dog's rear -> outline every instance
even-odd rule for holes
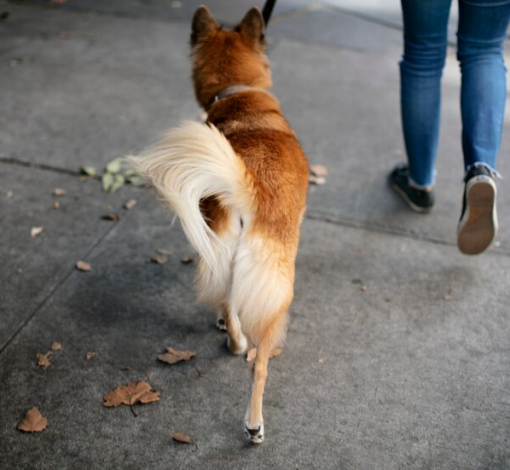
[[[221,30],[206,7],[199,7],[193,21],[192,43],[195,90],[198,102],[208,111],[208,124],[188,122],[170,132],[158,143],[133,161],[137,170],[153,184],[163,202],[171,207],[179,217],[187,237],[200,255],[197,277],[197,292],[199,300],[218,309],[226,325],[230,350],[237,355],[245,352],[249,343],[257,347],[251,395],[245,419],[245,428],[251,441],[257,444],[263,440],[262,398],[267,372],[267,363],[273,349],[282,345],[285,337],[288,308],[293,298],[294,268],[299,236],[299,225],[304,214],[308,173],[306,159],[293,132],[282,116],[277,101],[264,90],[271,85],[269,68],[263,50],[263,21],[258,9],[252,9],[232,32]],[[233,85],[242,87],[239,93],[219,101],[214,98]]]

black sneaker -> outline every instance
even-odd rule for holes
[[[463,207],[458,227],[457,245],[459,249],[463,254],[472,255],[480,254],[490,246],[498,230],[498,225],[496,205],[497,189],[496,184],[489,169],[484,166],[478,166],[470,169],[464,180],[465,184],[463,202]]]
[[[412,210],[421,213],[428,213],[432,208],[435,200],[433,191],[421,190],[410,186],[408,176],[408,167],[404,165],[402,166],[398,166],[389,174],[389,184],[404,200]]]

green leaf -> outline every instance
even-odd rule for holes
[[[128,180],[131,177],[136,176],[137,174],[135,170],[131,168],[130,168],[123,172],[123,174]]]
[[[107,164],[106,168],[106,172],[114,174],[118,173],[121,169],[123,160],[122,158],[116,158]]]
[[[88,176],[95,176],[97,173],[95,168],[91,166],[81,166],[80,168],[80,172]]]
[[[128,178],[127,179],[128,182],[134,186],[141,186],[145,184],[145,182],[142,177],[138,175],[135,175]]]
[[[116,191],[122,187],[125,183],[125,177],[119,174],[115,174],[117,175],[113,175],[114,181],[112,186],[111,187],[110,192],[112,193]]]
[[[104,173],[102,177],[102,184],[103,190],[108,193],[111,189],[114,183],[114,175],[110,173]]]

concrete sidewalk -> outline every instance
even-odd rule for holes
[[[214,316],[192,299],[193,264],[181,264],[181,258],[195,256],[177,224],[173,227],[150,190],[127,186],[112,195],[103,194],[98,180],[80,177],[79,166],[91,165],[100,170],[113,158],[142,148],[182,119],[196,119],[200,112],[193,99],[188,52],[189,21],[199,2],[70,0],[59,7],[35,0],[21,4],[0,0],[0,40],[0,367],[2,406],[0,414],[0,467],[10,469],[198,468],[437,469],[510,469],[510,290],[510,192],[504,179],[499,185],[500,234],[494,246],[480,257],[463,257],[454,246],[462,193],[458,72],[452,49],[444,75],[442,128],[437,183],[437,208],[428,216],[413,215],[386,186],[386,173],[404,157],[398,110],[398,67],[401,38],[393,0],[368,2],[362,8],[350,1],[315,2],[280,0],[268,33],[275,91],[312,164],[321,163],[330,169],[325,186],[311,188],[297,264],[296,287],[287,344],[282,355],[272,360],[265,396],[266,443],[256,448],[247,443],[241,429],[251,367],[244,360],[227,354],[224,335],[214,328]],[[103,408],[103,395],[119,385],[144,378],[161,394],[160,402],[136,407],[137,418],[128,407]],[[214,0],[207,3],[218,18],[231,25],[253,2]],[[27,410],[36,405],[51,424],[40,434],[23,434],[15,429]],[[192,362],[169,366],[155,360],[167,345],[198,352]],[[502,175],[510,176],[510,123],[507,119],[499,166]],[[55,340],[63,344],[46,371],[36,366],[35,354],[46,352]],[[160,248],[172,252],[165,266],[147,262]],[[176,430],[189,434],[195,444],[188,446],[171,441]],[[91,273],[74,269],[78,259],[92,263]],[[118,223],[101,219],[112,211],[121,215]],[[121,206],[131,198],[138,204],[129,211]],[[35,239],[30,236],[31,227],[45,227]],[[63,198],[52,195],[55,187],[67,190]],[[89,350],[99,354],[86,361]]]

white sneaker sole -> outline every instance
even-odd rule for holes
[[[491,244],[497,232],[498,228],[496,205],[497,190],[496,185],[492,178],[482,175],[473,178],[467,183],[466,192],[466,210],[458,226],[457,241],[459,250],[464,254],[469,255],[474,255],[479,254],[486,250]]]

